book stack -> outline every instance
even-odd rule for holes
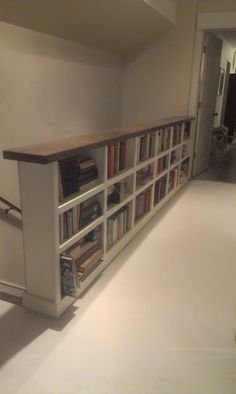
[[[78,190],[81,192],[85,191],[94,186],[94,181],[97,180],[98,176],[98,171],[95,160],[91,158],[87,157],[83,157],[78,161],[77,172]]]
[[[156,204],[158,203],[165,197],[166,193],[166,189],[167,177],[165,176],[161,178],[156,182],[155,187],[154,203]]]
[[[157,174],[159,174],[167,169],[168,163],[168,156],[166,155],[167,156],[162,156],[162,157],[158,159],[157,166]]]
[[[109,144],[108,147],[108,178],[110,178],[118,174],[127,167],[127,142],[125,139],[124,141],[120,141],[116,143]]]
[[[180,169],[176,168],[172,170],[171,170],[169,174],[168,193],[169,192],[177,186],[179,181],[179,170]]]
[[[60,244],[61,244],[66,240],[72,236],[79,231],[80,225],[80,206],[78,205],[74,207],[65,212],[59,216],[59,232]]]
[[[109,188],[107,198],[107,203],[108,207],[113,205],[121,203],[128,195],[128,182],[127,180],[123,180],[123,181],[115,183]]]
[[[145,184],[151,180],[152,176],[152,169],[151,165],[149,165],[144,167],[138,171],[137,170],[136,181],[137,186],[145,185]]]
[[[113,245],[128,231],[129,227],[130,219],[129,206],[127,205],[118,211],[107,220],[107,245],[108,249]]]
[[[157,135],[157,154],[165,151],[169,149],[170,147],[171,136],[172,128],[170,127],[162,130],[158,130]]]
[[[150,210],[151,193],[151,189],[149,187],[149,189],[139,194],[136,198],[135,215],[135,219],[137,220],[139,219]]]
[[[142,161],[144,161],[154,156],[155,152],[155,134],[151,134],[149,133],[145,135],[139,137],[138,144],[138,156],[139,162]]]
[[[174,126],[173,133],[173,139],[172,144],[173,146],[177,145],[181,143],[182,131],[182,124],[177,124]]]
[[[72,195],[76,193],[85,191],[94,185],[94,181],[98,178],[98,171],[95,160],[89,157],[79,156],[75,157],[69,158],[59,161],[59,200],[62,201],[67,197]]]
[[[100,227],[98,227],[90,233],[66,252],[60,256],[61,278],[61,282],[62,294],[71,296],[76,297],[78,293],[79,282],[84,280],[87,276],[102,260],[103,255],[102,238],[102,232]]]

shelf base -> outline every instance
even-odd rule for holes
[[[57,318],[76,300],[72,297],[66,296],[60,302],[56,304],[51,301],[32,295],[26,292],[22,295],[22,305],[26,308],[39,313],[50,316],[51,317]]]

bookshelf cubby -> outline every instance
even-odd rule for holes
[[[23,305],[33,310],[55,317],[60,316],[84,291],[98,276],[112,260],[159,210],[190,178],[192,162],[193,136],[193,118],[183,116],[149,123],[138,127],[112,130],[99,134],[88,134],[43,144],[3,151],[4,158],[18,161],[20,191],[23,216],[23,226],[26,290],[23,296]]]

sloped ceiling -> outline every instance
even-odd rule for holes
[[[0,0],[0,20],[6,22],[55,36],[94,48],[125,56],[129,55],[148,44],[169,28],[173,26],[172,22],[143,0]]]

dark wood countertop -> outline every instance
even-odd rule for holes
[[[67,157],[75,156],[89,149],[93,149],[99,147],[115,142],[119,140],[134,137],[139,135],[146,131],[158,129],[186,121],[191,121],[195,118],[186,116],[169,118],[150,122],[146,124],[138,125],[134,127],[126,128],[113,129],[100,133],[96,133],[86,134],[65,138],[44,143],[11,149],[3,150],[3,157],[6,159],[36,163],[45,164],[55,161],[61,160]]]

